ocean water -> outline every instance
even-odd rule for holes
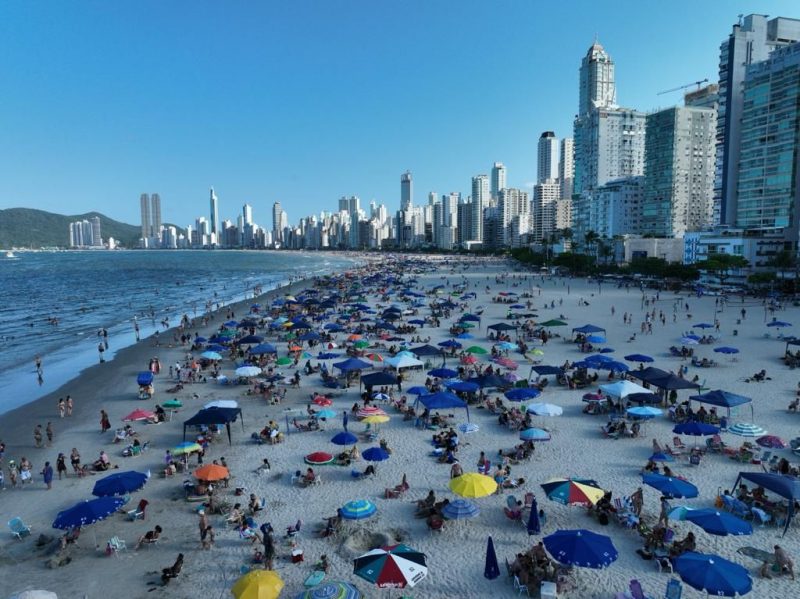
[[[55,389],[85,368],[98,362],[98,330],[105,328],[108,332],[109,350],[105,352],[106,360],[112,359],[115,351],[135,342],[134,319],[138,323],[142,340],[160,329],[162,320],[168,317],[170,326],[177,325],[182,314],[201,315],[208,306],[252,297],[254,287],[260,286],[264,292],[289,282],[292,277],[322,274],[340,270],[353,263],[351,259],[324,254],[291,252],[206,251],[85,251],[81,252],[22,252],[14,260],[0,255],[0,385],[3,390],[0,413],[29,402]],[[38,380],[34,362],[36,354],[42,358],[43,380]]]

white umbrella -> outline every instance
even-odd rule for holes
[[[253,377],[257,376],[263,372],[261,368],[253,366],[244,366],[236,369],[235,374],[241,377]]]
[[[204,405],[204,409],[213,408],[238,408],[238,402],[235,400],[214,400]]]
[[[58,599],[56,593],[50,591],[42,590],[28,590],[22,592],[11,595],[9,599]]]
[[[615,383],[600,385],[600,389],[607,394],[614,397],[623,398],[634,393],[652,393],[652,391],[628,380],[623,380]]]
[[[534,403],[527,406],[527,411],[538,416],[559,416],[563,414],[563,409],[557,405],[549,403]]]
[[[398,356],[400,357],[388,358],[384,362],[388,364],[394,368],[397,369],[412,367],[417,367],[425,365],[423,362],[415,358],[407,356]]]
[[[749,423],[738,423],[733,426],[728,428],[729,433],[744,437],[759,437],[768,434],[766,430],[755,424]]]

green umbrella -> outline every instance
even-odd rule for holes
[[[557,319],[553,319],[539,324],[541,325],[539,326],[548,327],[567,326],[567,323],[563,321]]]
[[[368,341],[364,340],[359,340],[354,343],[354,347],[361,349],[364,348],[369,347],[370,343]]]
[[[291,358],[287,356],[279,358],[276,362],[276,364],[282,366],[291,364],[295,361]]]
[[[474,328],[476,326],[474,323],[468,322],[461,322],[457,325],[460,327],[466,329]]]
[[[465,350],[467,353],[483,355],[489,353],[485,349],[478,346],[471,346]]]

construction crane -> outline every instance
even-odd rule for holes
[[[709,81],[707,77],[705,79],[697,81],[681,86],[671,89],[663,91],[657,93],[657,95],[661,95],[678,91],[683,90],[692,86],[696,85],[698,90],[703,83],[707,83]]]

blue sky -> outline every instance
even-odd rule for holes
[[[302,215],[336,209],[339,196],[357,194],[364,204],[375,198],[394,211],[399,204],[399,177],[408,168],[414,173],[416,203],[425,202],[429,191],[469,193],[471,175],[488,172],[494,160],[507,164],[509,185],[523,187],[535,179],[536,141],[543,130],[554,130],[559,138],[569,134],[577,104],[578,64],[596,35],[615,61],[619,104],[647,111],[681,102],[679,93],[658,96],[657,92],[703,78],[716,79],[719,45],[741,12],[800,17],[797,1],[680,0],[631,2],[470,0],[227,2],[185,1],[43,2],[10,0],[0,4],[0,62],[3,81],[0,97],[0,208],[24,206],[71,214],[95,209],[126,222],[138,223],[138,199],[141,192],[160,192],[165,220],[186,225],[207,211],[208,186],[215,185],[223,218],[235,218],[244,202],[253,204],[255,221],[271,227],[271,204],[281,200],[293,224]]]

